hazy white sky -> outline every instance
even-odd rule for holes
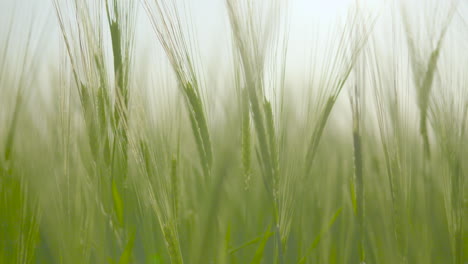
[[[379,3],[384,0],[288,0],[288,4],[290,19],[291,38],[299,40],[310,32],[314,28],[314,30],[328,30],[326,25],[336,21],[337,17],[344,16],[347,9],[352,2],[359,1],[369,6],[373,3]],[[13,18],[15,24],[24,31],[30,26],[33,19],[36,28],[43,24],[45,27],[40,30],[45,34],[50,35],[57,34],[57,25],[54,11],[52,5],[53,0],[0,0],[0,23],[6,26],[8,20]],[[195,23],[197,32],[197,37],[201,40],[213,43],[213,46],[224,35],[229,28],[227,18],[225,6],[225,0],[180,0],[188,3],[190,13]],[[138,30],[143,31],[143,35],[147,36],[148,22],[145,12],[141,9]],[[3,32],[8,27],[2,27],[0,30],[0,37],[4,36]],[[312,27],[320,20],[321,27]],[[209,46],[209,43],[203,43],[203,46]],[[267,0],[255,0],[258,1],[269,1]]]
[[[3,25],[8,25],[8,21],[12,19],[15,26],[12,33],[19,38],[23,38],[26,31],[32,27],[37,34],[36,37],[41,36],[48,39],[47,47],[55,46],[58,39],[59,34],[54,10],[52,4],[53,0],[0,0],[0,24]],[[337,17],[343,16],[351,2],[357,0],[288,0],[288,5],[290,17],[291,43],[301,42],[310,34],[312,29],[317,30],[328,30],[327,26],[331,21],[335,21]],[[229,29],[225,5],[225,0],[177,0],[187,2],[189,7],[188,11],[192,16],[196,31],[196,36],[199,40],[202,54],[208,51],[212,52],[217,49],[223,48],[222,41],[225,40]],[[144,11],[141,9],[138,25],[138,31],[141,37],[140,41],[147,42],[149,46],[154,39],[150,34],[154,34],[149,26],[149,22]],[[0,29],[0,40],[6,36],[7,26],[2,26]],[[322,26],[313,28],[313,24],[320,20]],[[381,0],[358,0],[362,2],[375,2]],[[57,41],[52,42],[51,39],[57,39]],[[51,49],[56,52],[56,47]],[[267,0],[255,0],[258,1],[269,1]]]
[[[320,63],[330,58],[324,55],[324,47],[330,44],[329,34],[335,36],[340,33],[332,26],[343,23],[350,7],[357,3],[371,15],[382,14],[377,21],[379,25],[373,31],[379,44],[379,57],[391,56],[393,48],[386,45],[389,38],[389,18],[391,4],[398,0],[283,0],[288,2],[289,27],[288,56],[286,66],[286,77],[293,83],[289,87],[303,91],[310,87],[309,79],[311,66],[322,69]],[[60,57],[58,44],[62,42],[55,12],[52,4],[54,0],[0,0],[0,48],[2,48],[8,28],[9,20],[13,21],[12,40],[13,48],[10,47],[10,61],[17,70],[24,68],[20,57],[22,53],[13,50],[23,50],[26,44],[25,40],[32,27],[32,48],[39,46],[36,50],[39,63],[35,61],[36,69],[40,70],[39,77],[43,78],[57,72]],[[173,0],[183,1],[189,6],[187,11],[191,16],[195,31],[193,35],[197,40],[205,77],[209,82],[216,82],[216,78],[227,81],[225,70],[230,70],[230,61],[224,58],[232,54],[229,39],[231,33],[224,0]],[[136,72],[155,76],[158,81],[169,76],[170,69],[165,54],[157,43],[157,38],[150,25],[146,12],[141,7],[137,25]],[[447,3],[453,0],[399,0],[405,4],[409,2],[420,3],[412,6],[412,17],[418,23],[413,32],[417,36],[422,36],[418,48],[427,51],[432,48],[433,42],[427,37],[436,37],[440,29],[441,18],[448,16],[446,10],[434,8],[423,10],[430,3]],[[457,39],[465,39],[460,45],[467,43],[468,34],[460,34],[461,26],[466,33],[468,28],[468,2],[462,0],[456,22],[458,24],[450,35],[451,45],[457,44]],[[446,49],[444,51],[466,50],[468,46]],[[426,15],[424,22],[417,20],[422,18],[414,15]],[[223,85],[209,85],[210,88],[223,87]],[[405,53],[399,50],[398,56],[405,57]],[[459,57],[465,54],[452,54],[451,57]],[[450,61],[450,57],[445,55],[444,60]],[[250,0],[262,2],[271,0]],[[141,1],[139,0],[121,0],[125,1]],[[404,37],[399,40],[404,43]],[[316,49],[314,54],[314,44]]]
[[[343,20],[350,6],[357,3],[371,14],[376,14],[389,8],[389,0],[284,0],[288,2],[289,25],[289,40],[288,61],[293,62],[288,65],[290,71],[295,74],[308,74],[304,72],[305,64],[311,63],[310,55],[311,51],[310,42],[316,40],[317,36],[331,32],[333,25]],[[10,19],[14,20],[13,37],[24,38],[31,26],[34,30],[32,39],[44,39],[41,54],[51,56],[58,53],[58,44],[61,39],[54,10],[52,4],[53,0],[0,0],[0,25],[7,25]],[[188,13],[191,14],[200,53],[206,67],[219,67],[219,61],[220,55],[230,53],[228,40],[230,35],[228,19],[225,6],[225,0],[175,0],[182,1],[188,4]],[[140,9],[137,30],[137,52],[147,55],[152,54],[145,59],[153,59],[153,57],[164,59],[164,54],[155,44],[157,40],[144,10]],[[0,31],[0,43],[6,35],[7,26],[1,26]],[[468,9],[464,7],[459,10],[467,14]],[[385,34],[384,29],[379,29],[381,34]],[[256,1],[270,1],[268,0],[252,0]],[[421,0],[420,3],[430,1]]]

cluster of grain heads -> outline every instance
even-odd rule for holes
[[[130,193],[124,187],[126,183],[129,171],[128,167],[129,161],[128,157],[129,153],[129,109],[130,93],[129,89],[130,77],[132,71],[135,24],[137,12],[137,1],[130,0],[128,1],[110,1],[106,0],[105,5],[108,25],[111,38],[114,75],[113,73],[114,85],[112,87],[114,92],[113,114],[110,118],[113,138],[111,160],[111,169],[112,193],[114,208],[120,228],[127,229],[121,231],[121,236],[124,238],[126,245],[119,258],[121,263],[127,263],[131,262],[132,250],[135,237],[135,233],[128,230],[130,225],[124,217],[124,212],[129,212],[129,208],[125,208],[122,199],[122,195],[127,195]]]
[[[466,35],[455,31],[462,21],[463,10],[449,4],[449,12],[437,12],[433,23],[443,21],[440,32],[425,34],[436,26],[415,23],[418,12],[404,13],[404,22],[394,10],[379,25],[373,16],[363,16],[364,9],[353,10],[343,23],[325,33],[328,42],[322,43],[319,31],[304,48],[312,52],[310,80],[303,80],[306,88],[295,95],[297,71],[291,72],[285,85],[286,57],[293,58],[294,52],[287,55],[289,16],[286,0],[262,1],[226,0],[226,21],[231,30],[230,41],[214,44],[234,48],[226,58],[233,71],[216,70],[210,73],[220,79],[220,93],[204,82],[203,69],[199,66],[191,22],[184,9],[190,0],[141,0],[170,65],[149,63],[149,52],[138,53],[134,41],[138,0],[53,0],[61,36],[59,56],[45,59],[52,67],[35,64],[34,41],[24,41],[13,52],[10,48],[21,34],[15,29],[0,30],[0,263],[185,263],[402,263],[464,263],[467,258],[467,164],[463,161],[468,153],[468,94],[466,72]],[[339,94],[349,87],[350,106]],[[223,56],[218,56],[215,66],[223,62]],[[217,100],[206,101],[205,94]],[[399,3],[391,2],[400,12]],[[141,64],[138,55],[145,55]]]
[[[203,105],[202,94],[200,87],[200,76],[196,69],[195,54],[193,52],[193,44],[190,40],[190,37],[186,35],[188,27],[181,18],[178,1],[156,0],[145,0],[144,5],[151,21],[154,30],[165,52],[175,74],[179,88],[185,99],[187,109],[198,151],[201,167],[206,181],[209,177],[213,161],[212,149],[205,110]]]
[[[451,244],[453,259],[454,263],[464,263],[467,256],[464,256],[463,249],[466,238],[466,231],[464,225],[464,204],[466,177],[466,170],[463,165],[464,153],[467,147],[466,142],[466,130],[467,124],[466,120],[468,111],[468,90],[466,90],[466,74],[463,66],[466,66],[466,61],[456,65],[451,65],[443,58],[441,61],[445,67],[442,68],[435,84],[433,95],[429,103],[428,115],[428,119],[434,130],[436,144],[441,165],[440,172],[443,178],[443,193],[445,201],[446,213],[449,232],[451,236]],[[444,52],[445,58],[459,56],[452,51],[457,49],[457,44],[451,44],[450,51]]]
[[[317,86],[318,92],[317,98],[313,103],[313,110],[312,114],[313,130],[307,145],[304,163],[304,175],[309,175],[315,158],[322,135],[330,115],[341,91],[345,85],[358,58],[368,38],[378,16],[361,16],[357,10],[350,10],[343,29],[338,29],[331,32],[339,32],[339,35],[331,38],[335,41],[330,44],[331,48],[326,48],[325,53],[326,59],[320,64],[313,65],[312,74],[313,81],[311,85]],[[368,28],[353,41],[353,35],[357,26],[368,23]],[[354,45],[348,45],[351,41]]]
[[[104,208],[104,214],[100,220],[106,222],[105,217],[113,215],[109,228],[115,235],[124,240],[132,241],[130,235],[121,230],[124,226],[124,182],[128,173],[128,110],[129,94],[128,87],[133,45],[134,23],[136,16],[136,1],[130,1],[68,1],[53,1],[69,61],[75,86],[78,91],[92,159],[88,159],[86,148],[81,147],[82,159],[92,182],[97,186],[97,194],[99,198],[94,206]],[[113,67],[108,66],[106,33],[110,34],[112,53]],[[125,243],[118,239],[117,246],[123,248]],[[107,23],[104,23],[103,14],[107,15]]]
[[[106,111],[109,107],[109,93],[107,85],[108,81],[107,74],[104,62],[104,48],[102,43],[103,37],[102,29],[100,26],[101,14],[100,16],[101,5],[101,1],[94,3],[68,1],[64,2],[55,1],[54,4],[56,12],[67,53],[70,62],[75,84],[78,91],[82,109],[89,136],[91,150],[95,158],[99,157],[100,151],[99,145],[101,135],[106,136]],[[74,14],[77,21],[72,21],[68,14]],[[100,102],[93,102],[97,99]],[[81,45],[81,43],[86,43],[86,45]]]
[[[408,200],[408,191],[411,179],[405,170],[407,166],[405,157],[409,155],[407,143],[408,125],[407,103],[402,99],[410,97],[401,88],[402,84],[401,79],[401,66],[402,62],[394,55],[389,69],[383,67],[383,60],[378,58],[376,49],[375,38],[369,43],[368,56],[367,57],[369,66],[370,78],[370,85],[374,87],[373,92],[380,143],[382,147],[384,165],[390,191],[393,228],[393,232],[397,246],[399,263],[407,263],[408,235],[407,216]],[[392,48],[394,53],[399,51],[400,46],[397,42],[397,30],[395,24],[395,14],[392,12]]]
[[[437,65],[445,36],[448,28],[454,16],[458,1],[450,1],[450,7],[446,15],[445,13],[441,22],[441,27],[437,33],[437,37],[435,42],[430,49],[428,54],[420,53],[422,43],[416,41],[411,28],[411,24],[409,20],[409,15],[404,7],[402,9],[402,13],[403,23],[406,35],[413,75],[414,82],[417,94],[417,100],[420,113],[420,133],[423,140],[424,151],[427,158],[430,158],[430,146],[427,121],[427,115],[431,91],[436,73]],[[436,16],[439,11],[440,12],[438,3],[434,8]]]
[[[234,65],[242,75],[242,96],[243,105],[242,112],[246,110],[246,105],[248,103],[256,134],[258,145],[255,149],[264,184],[271,199],[275,224],[277,256],[279,263],[283,263],[284,242],[287,237],[287,229],[281,227],[284,222],[280,222],[280,208],[279,185],[280,177],[278,141],[271,100],[267,100],[266,89],[268,82],[264,79],[270,74],[274,74],[269,77],[275,78],[276,71],[271,69],[268,63],[275,63],[281,51],[278,44],[285,35],[281,32],[283,19],[281,12],[283,3],[279,1],[273,1],[267,4],[253,4],[246,1],[231,1],[226,1],[231,27],[237,65]],[[245,169],[249,163],[249,135],[249,114],[243,112],[243,129],[242,133],[243,143],[243,160]],[[256,21],[256,16],[262,12],[267,12],[264,21]],[[273,92],[281,89],[282,82],[273,82]],[[281,228],[286,233],[280,234]]]
[[[132,64],[134,40],[136,13],[136,1],[131,0],[127,1],[106,0],[106,11],[109,29],[111,36],[113,56],[114,83],[114,95],[115,99],[113,112],[112,127],[116,140],[113,141],[119,143],[112,148],[119,148],[120,151],[118,151],[120,159],[114,159],[118,165],[118,169],[125,180],[128,170],[128,134],[129,122],[128,118],[129,114],[129,79],[132,68]]]
[[[432,93],[439,71],[441,54],[443,50],[446,36],[455,15],[459,1],[449,1],[446,5],[436,1],[429,1],[427,7],[432,8],[421,13],[426,17],[415,16],[425,23],[429,23],[429,21],[436,21],[440,24],[424,35],[414,31],[411,26],[417,24],[412,16],[408,12],[404,5],[402,5],[402,19],[405,36],[409,54],[413,82],[416,92],[416,99],[419,112],[419,131],[423,144],[424,158],[422,165],[426,197],[425,197],[427,217],[431,217],[431,197],[429,194],[433,188],[433,184],[430,169],[434,163],[430,161],[431,155],[431,142],[428,115]],[[431,246],[429,241],[429,249]],[[428,225],[427,229],[431,228]]]
[[[200,167],[203,177],[198,179],[204,182],[201,186],[208,187],[215,177],[212,177],[213,157],[211,139],[203,100],[201,82],[202,78],[197,68],[195,45],[191,41],[189,22],[184,21],[185,17],[181,17],[183,10],[179,1],[156,0],[146,0],[144,5],[156,35],[169,61],[176,78],[178,88],[183,96],[191,128],[198,154]],[[154,208],[162,229],[168,252],[173,263],[183,263],[177,228],[178,192],[177,158],[165,168],[160,170],[160,176],[168,180],[161,183],[160,187],[164,188],[167,194],[153,203]],[[196,261],[201,259],[196,254],[202,257],[202,252],[206,252],[202,241],[199,249],[193,258]],[[215,217],[215,214],[209,214],[209,218]],[[198,174],[197,170],[193,170],[194,174]],[[204,230],[200,225],[200,233]],[[199,207],[200,212],[202,207]]]
[[[374,54],[372,48],[372,43],[368,42],[362,50],[361,56],[355,61],[354,72],[354,82],[351,86],[350,95],[350,102],[352,117],[353,160],[354,162],[354,174],[352,188],[354,187],[353,193],[355,197],[351,199],[356,202],[354,207],[357,226],[357,236],[359,256],[360,263],[366,263],[366,236],[367,236],[365,216],[365,191],[364,172],[365,165],[364,148],[363,144],[364,118],[363,114],[367,108],[365,104],[367,91],[366,86],[368,86],[368,79],[375,80],[376,76],[372,75],[371,67],[376,65],[371,64],[370,55]],[[369,31],[368,27],[369,23],[362,10],[359,10],[360,6],[357,6],[357,16],[363,16],[357,23],[354,34],[354,50],[361,50],[362,40],[368,38]]]
[[[158,156],[153,150],[146,140],[141,140],[138,156],[142,158],[137,162],[143,171],[143,176],[136,185],[138,199],[144,202],[140,211],[142,217],[145,215],[144,210],[151,210],[157,218],[162,232],[168,254],[172,263],[180,264],[184,262],[182,255],[178,232],[178,226],[179,222],[178,215],[180,202],[179,195],[180,183],[179,185],[178,162],[177,157],[171,157],[164,155]],[[148,223],[143,223],[146,228]]]
[[[124,162],[119,162],[125,167],[119,168],[125,174],[127,150],[128,106],[129,97],[128,86],[133,46],[134,22],[136,14],[136,7],[134,1],[115,2],[91,1],[68,1],[62,2],[54,1],[55,8],[74,79],[75,84],[79,95],[85,122],[87,127],[91,150],[94,160],[101,160],[110,166],[113,149],[119,148],[118,155],[123,156]],[[110,74],[106,52],[106,25],[108,26],[111,39],[113,66],[113,74]],[[105,24],[101,14],[106,10],[108,24]],[[74,14],[74,19],[70,18],[70,14]],[[112,78],[116,83],[111,84]]]
[[[319,144],[332,111],[341,92],[346,84],[374,26],[377,16],[368,16],[360,14],[359,10],[351,9],[342,28],[337,27],[330,31],[326,49],[319,45],[313,46],[312,53],[315,59],[311,69],[311,78],[307,92],[308,103],[306,113],[307,127],[311,127],[311,132],[303,135],[309,139],[304,146],[304,152],[301,165],[302,169],[301,174],[304,180],[314,175],[314,182],[320,179],[312,172],[322,173],[319,168],[315,169],[313,164],[319,151]],[[353,204],[356,210],[358,202],[360,209],[355,211],[358,222],[363,226],[363,186],[362,182],[363,162],[360,129],[360,114],[361,110],[359,94],[355,94],[353,98],[353,137],[355,160],[355,176],[350,186]],[[358,238],[359,243],[363,248],[363,240]],[[310,255],[309,245],[305,252]],[[353,88],[362,89],[353,84]],[[307,187],[302,190],[307,193]],[[359,34],[354,33],[359,29]],[[301,260],[305,261],[306,255]]]

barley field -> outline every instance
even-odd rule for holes
[[[118,264],[221,264],[225,263],[278,264],[334,263],[379,264],[468,264],[468,2],[464,0],[310,0],[0,0],[0,264],[52,263],[63,264],[101,263]]]

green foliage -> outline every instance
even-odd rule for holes
[[[289,30],[288,1],[225,0],[232,52],[228,71],[207,72],[199,57],[194,28],[184,4],[176,0],[146,0],[141,3],[147,13],[139,13],[140,3],[135,0],[54,0],[53,4],[61,38],[57,68],[52,59],[39,56],[42,46],[34,43],[33,32],[40,32],[33,22],[22,44],[14,38],[23,36],[12,22],[0,38],[0,263],[145,263],[149,264],[274,263],[465,263],[468,258],[468,183],[466,179],[468,147],[468,95],[467,82],[468,57],[462,53],[468,43],[461,31],[463,6],[456,1],[446,10],[410,10],[392,2],[386,16],[368,15],[358,4],[343,21],[329,32],[323,44],[319,36],[313,35],[310,80],[301,80],[287,68]],[[158,41],[150,47],[159,49],[168,61],[144,62],[139,57],[147,54],[135,48],[139,15],[147,15]],[[154,65],[168,63],[169,71],[158,71],[154,83],[150,77]],[[439,26],[421,30],[420,20],[440,22]],[[219,79],[222,87],[220,97],[208,75]]]

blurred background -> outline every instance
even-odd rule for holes
[[[467,264],[468,257],[468,190],[467,177],[468,133],[468,2],[464,0],[253,0],[0,0],[0,263],[143,263],[147,264],[290,263],[441,263]]]

